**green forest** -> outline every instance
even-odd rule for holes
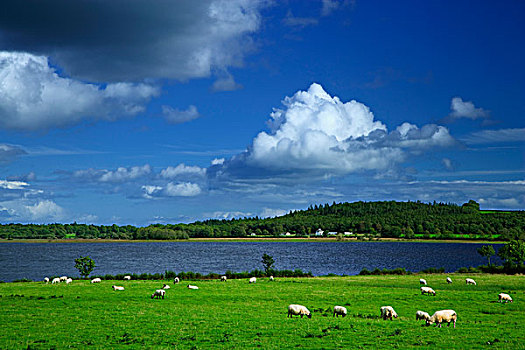
[[[324,231],[323,235],[341,239],[353,238],[360,239],[371,239],[384,237],[414,239],[449,239],[508,240],[525,239],[525,211],[484,211],[479,209],[479,204],[472,200],[462,205],[447,203],[398,202],[394,201],[339,203],[326,204],[311,206],[306,210],[292,211],[285,215],[273,218],[248,217],[239,219],[199,221],[187,224],[155,224],[145,227],[109,225],[67,224],[58,223],[50,224],[19,224],[13,223],[0,225],[0,239],[119,239],[142,240],[168,240],[198,238],[247,237],[281,237],[285,235],[299,237],[314,237],[318,229]]]

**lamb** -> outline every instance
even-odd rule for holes
[[[61,276],[60,279],[61,283],[63,281],[65,281],[69,278],[66,276]]]
[[[441,311],[436,311],[432,316],[428,318],[426,322],[427,326],[431,324],[432,323],[436,323],[436,326],[441,327],[442,322],[447,322],[449,327],[452,321],[455,329],[455,325],[456,327],[457,313],[453,310],[439,310]]]
[[[165,290],[170,289],[170,286],[166,284],[163,284],[162,290],[163,289]]]
[[[112,287],[114,291],[124,291],[124,287],[123,286],[119,286],[113,285]]]
[[[198,286],[192,285],[188,285],[187,288],[189,289],[198,290],[199,288]]]
[[[249,283],[256,283],[256,277],[252,277],[249,279]]]
[[[398,316],[394,309],[390,306],[384,306],[380,308],[381,314],[381,316],[385,321],[388,317],[392,322],[392,317],[397,318]]]
[[[66,284],[69,284],[73,281],[72,278],[67,278],[66,280]]]
[[[274,281],[274,277],[272,276],[270,276],[269,279],[269,281]]]
[[[125,280],[131,280],[131,276],[127,275],[122,278]]]
[[[421,287],[420,290],[421,290],[421,294],[433,295],[434,297],[436,294],[436,293],[432,288],[428,287]]]
[[[471,284],[476,285],[476,284],[475,280],[474,280],[470,278],[466,278],[466,284]]]
[[[101,283],[101,279],[99,278],[95,278],[91,280],[91,283]]]
[[[175,277],[174,280],[174,284],[178,284],[180,281],[181,280],[177,277]]]
[[[287,317],[293,317],[293,315],[300,315],[301,317],[302,318],[305,314],[309,319],[312,316],[310,312],[305,306],[296,304],[290,304],[288,307],[288,312]]]
[[[227,276],[223,275],[224,276],[221,276],[220,280],[224,282],[228,281],[227,280]]]
[[[446,282],[449,284],[453,283],[452,282],[451,278],[449,277],[447,277]]]
[[[44,281],[46,284],[49,283],[50,280],[47,276],[46,278],[45,276]]]
[[[337,316],[337,318],[340,314],[343,318],[344,317],[347,315],[347,309],[345,307],[341,306],[334,306],[333,312],[333,316]]]
[[[499,303],[505,301],[505,303],[510,302],[511,302],[512,304],[513,300],[509,294],[504,293],[500,293],[498,296]]]
[[[430,315],[426,312],[418,310],[416,313],[416,320],[426,320],[430,319]]]
[[[427,285],[427,283],[425,279],[421,279],[419,280],[420,284],[425,285]]]
[[[158,289],[151,295],[151,299],[156,298],[158,298],[157,299],[161,297],[163,299],[164,299],[166,291],[162,289]]]
[[[53,284],[60,283],[60,278],[56,277],[58,278],[53,278],[52,283]]]

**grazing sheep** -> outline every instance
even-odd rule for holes
[[[430,315],[426,312],[418,310],[416,313],[416,320],[426,320],[430,319]]]
[[[436,294],[436,293],[433,289],[429,287],[424,287],[424,286],[420,288],[421,292],[421,294],[433,295],[434,297]]]
[[[269,281],[274,281],[274,277],[272,276],[270,276],[269,279]]]
[[[73,281],[72,278],[68,278],[67,280],[66,278],[66,284],[69,284]]]
[[[470,278],[466,278],[466,284],[470,284],[477,285],[475,281],[476,280],[474,280]]]
[[[220,280],[224,282],[228,281],[227,280],[227,276],[223,275],[224,276],[221,276]]]
[[[498,296],[499,303],[505,301],[505,303],[509,302],[513,302],[513,300],[509,294],[504,293],[500,293]]]
[[[151,299],[156,298],[160,298],[164,299],[166,291],[162,289],[158,289],[151,295]]]
[[[449,327],[451,322],[453,322],[454,328],[455,328],[457,317],[457,313],[453,310],[439,310],[441,311],[436,311],[432,316],[428,318],[426,322],[427,326],[431,324],[432,323],[436,323],[436,326],[441,327],[442,322],[447,322]]]
[[[334,306],[333,312],[333,316],[337,316],[337,318],[340,314],[343,318],[344,317],[347,315],[347,309],[345,307],[341,306]]]
[[[53,284],[60,283],[60,278],[56,277],[58,278],[53,278],[52,283]]]
[[[290,304],[288,307],[288,312],[287,317],[293,317],[293,315],[299,315],[302,317],[301,318],[305,315],[309,318],[311,318],[311,314],[310,312],[305,306],[296,304]]]
[[[122,278],[125,280],[131,280],[131,276],[127,275]]]
[[[397,318],[398,316],[394,309],[390,306],[384,306],[380,308],[381,314],[381,316],[385,321],[388,317],[391,321],[392,319],[393,318]]]
[[[256,283],[256,277],[252,277],[249,279],[249,283]]]
[[[452,283],[452,279],[449,277],[447,277],[446,281],[449,285],[450,284]]]
[[[425,279],[421,279],[419,280],[420,284],[425,285],[427,285],[427,283]]]
[[[101,283],[101,279],[99,278],[95,278],[91,280],[91,283]]]
[[[112,286],[113,290],[118,291],[124,291],[124,287],[122,286],[118,286],[114,285]]]
[[[198,290],[199,288],[198,286],[192,285],[188,285],[187,288],[189,289]]]
[[[180,281],[181,280],[177,277],[175,277],[173,282],[175,283],[173,284],[178,284]]]
[[[170,286],[166,284],[163,284],[163,288],[161,288],[165,290],[170,289]]]
[[[66,276],[61,276],[60,279],[61,283],[63,281],[65,281],[69,278]]]
[[[44,281],[46,284],[49,283],[50,280],[47,276],[46,278],[45,276]]]

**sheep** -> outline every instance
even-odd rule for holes
[[[60,279],[61,283],[63,281],[66,281],[68,277],[66,276],[61,276]]]
[[[337,318],[340,314],[343,318],[344,317],[347,315],[347,309],[345,307],[341,306],[334,306],[333,312],[333,316],[337,316]]]
[[[66,281],[66,284],[69,284],[73,281],[72,278],[68,278]]]
[[[129,275],[127,275],[122,278],[125,280],[131,280],[131,276]]]
[[[163,299],[164,299],[166,291],[162,289],[158,289],[151,295],[151,299],[156,298],[158,298],[157,299],[161,297]]]
[[[52,282],[51,283],[53,284],[60,283],[60,278],[56,277],[58,278],[53,278]]]
[[[256,277],[252,277],[249,279],[249,283],[256,283]]]
[[[453,322],[454,329],[456,325],[457,315],[457,313],[453,310],[439,310],[441,311],[436,311],[433,315],[426,320],[427,327],[428,326],[432,323],[436,323],[437,327],[441,328],[442,321],[443,322],[447,322],[449,327],[450,326],[450,322]]]
[[[91,280],[91,283],[101,283],[101,279],[99,278],[95,278]]]
[[[274,281],[274,277],[272,276],[270,276],[269,279],[269,281]]]
[[[47,277],[45,277],[43,281],[47,284],[48,282],[49,284],[50,279]]]
[[[418,310],[416,313],[416,320],[426,320],[430,319],[430,315],[426,312]]]
[[[475,281],[476,280],[474,280],[470,278],[466,278],[466,284],[470,284],[477,285]]]
[[[288,307],[288,312],[287,317],[293,317],[293,315],[300,315],[301,317],[302,318],[305,314],[309,319],[312,316],[310,312],[305,306],[296,304],[290,304]]]
[[[419,281],[421,285],[427,285],[427,283],[425,279],[420,279]]]
[[[380,309],[381,313],[381,316],[385,321],[388,317],[392,322],[392,317],[397,318],[398,316],[394,309],[390,306],[382,306]]]
[[[174,284],[178,284],[180,281],[179,277],[175,277],[173,282]]]
[[[420,290],[421,290],[421,294],[433,295],[434,297],[436,294],[436,293],[432,288],[428,287],[421,287]]]
[[[510,302],[511,302],[512,304],[513,300],[509,294],[504,293],[500,293],[498,296],[499,303],[505,301],[505,303]]]
[[[220,277],[221,282],[226,282],[227,280],[227,276],[224,275]]]
[[[170,289],[170,286],[166,284],[163,284],[162,290],[163,289],[165,290]]]
[[[123,286],[119,286],[113,285],[112,287],[114,291],[124,291],[124,287]]]
[[[447,277],[446,281],[449,285],[450,284],[452,283],[452,279],[449,277]]]
[[[198,286],[192,285],[188,285],[187,288],[189,289],[198,290],[199,288]]]

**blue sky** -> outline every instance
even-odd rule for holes
[[[40,223],[67,222],[146,225],[153,223],[190,222],[203,219],[278,215],[313,204],[363,200],[414,200],[462,203],[474,198],[485,209],[525,209],[525,3],[518,1],[263,1],[123,1],[34,1],[6,1],[0,17],[0,222]]]

